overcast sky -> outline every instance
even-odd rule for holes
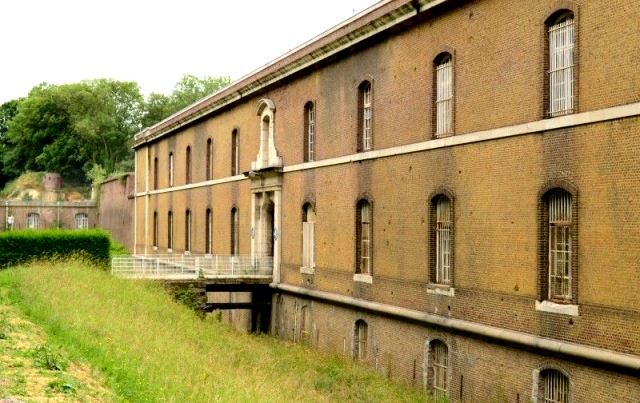
[[[106,78],[138,82],[144,94],[155,92],[169,93],[182,74],[218,76],[225,75],[237,79],[377,2],[377,0],[275,0],[271,1],[257,0],[170,0],[143,1],[139,0],[12,0],[0,2],[0,39],[0,103],[27,95],[32,87],[42,82],[57,84],[77,82],[85,79]]]

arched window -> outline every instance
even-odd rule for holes
[[[234,129],[232,133],[231,146],[231,176],[240,174],[239,163],[239,134],[237,129]]]
[[[310,337],[311,334],[310,331],[311,330],[309,308],[307,305],[302,305],[300,312],[300,334],[299,339],[301,343],[305,344],[309,344],[311,338]]]
[[[438,55],[434,61],[434,73],[435,80],[434,84],[435,104],[435,129],[434,134],[436,138],[447,136],[453,134],[453,114],[454,110],[453,83],[453,59],[451,53],[445,52]]]
[[[444,195],[438,195],[432,199],[431,206],[432,227],[431,234],[431,246],[432,252],[430,276],[430,282],[434,284],[451,285],[453,276],[453,255],[452,251],[453,241],[453,211],[451,199]]]
[[[175,186],[174,185],[174,156],[172,152],[170,153],[169,154],[169,173],[168,171],[169,177],[169,187]]]
[[[28,213],[27,216],[27,228],[30,229],[38,229],[39,227],[39,217],[40,217],[38,213]]]
[[[536,403],[569,403],[570,387],[569,379],[566,375],[559,371],[554,369],[543,369],[539,374]]]
[[[213,179],[213,145],[212,140],[210,137],[208,140],[207,138],[206,151],[206,180],[210,180]]]
[[[191,163],[191,147],[187,145],[185,155],[185,183],[187,184],[191,183],[192,178]]]
[[[234,207],[231,209],[230,232],[231,236],[230,243],[230,251],[232,255],[239,255],[239,220],[238,209]]]
[[[357,360],[364,360],[367,358],[368,340],[368,326],[365,321],[360,319],[356,321],[354,326],[353,347],[353,358]]]
[[[448,395],[449,385],[449,365],[448,348],[446,344],[439,340],[433,340],[428,343],[427,362],[427,387],[433,394],[434,398],[438,401],[442,399],[446,399]]]
[[[156,211],[154,211],[153,218],[153,247],[157,249],[158,243],[158,215]]]
[[[210,208],[206,208],[205,231],[205,253],[207,254],[211,254],[212,252],[212,212]]]
[[[154,158],[153,175],[153,190],[158,189],[158,158],[156,157]]]
[[[358,88],[358,112],[358,151],[362,152],[372,150],[373,148],[373,132],[372,121],[373,117],[372,112],[373,107],[372,90],[372,84],[368,81],[363,81]]]
[[[315,108],[313,102],[310,101],[305,104],[304,113],[304,161],[307,162],[314,161],[315,155]]]
[[[546,247],[544,253],[547,257],[547,261],[543,268],[542,283],[543,293],[542,298],[561,303],[570,303],[575,299],[574,268],[575,229],[574,204],[572,195],[564,189],[556,188],[547,192],[543,198],[544,233]]]
[[[167,245],[168,251],[172,251],[173,247],[173,215],[171,211],[168,212],[167,231]]]
[[[314,209],[311,203],[306,203],[303,207],[302,236],[302,268],[313,269],[315,266],[315,217],[316,217]]]
[[[370,203],[367,200],[363,199],[357,203],[356,232],[356,273],[367,274],[371,275],[372,239],[372,211]]]
[[[548,53],[547,72],[548,115],[552,117],[575,112],[575,70],[576,60],[575,56],[576,40],[574,18],[573,12],[566,10],[562,10],[555,13],[546,21],[546,25],[548,37],[546,43]]]
[[[192,243],[191,230],[192,225],[191,218],[191,213],[189,209],[187,209],[185,213],[185,252],[190,252],[191,250]]]
[[[77,213],[75,216],[75,228],[78,229],[88,229],[89,225],[88,215],[85,213]]]

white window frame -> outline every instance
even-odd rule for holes
[[[169,252],[171,252],[173,248],[174,239],[173,228],[173,215],[172,211],[168,211],[167,232],[167,247]]]
[[[39,229],[39,221],[40,215],[37,213],[28,213],[27,216],[27,228],[30,229]]]
[[[362,120],[363,118],[362,127],[363,132],[362,135],[362,151],[368,151],[372,149],[372,84],[368,82],[363,85],[362,91],[362,95],[363,109],[362,114],[363,112]]]
[[[307,126],[306,130],[307,140],[307,163],[315,160],[314,152],[315,130],[315,106],[311,101],[307,105]]]
[[[77,213],[75,216],[75,228],[78,229],[88,229],[89,227],[89,221],[88,214],[84,213]]]
[[[237,175],[240,173],[239,162],[239,134],[236,128],[232,133],[232,143],[231,147],[232,159],[232,170],[231,175]]]
[[[560,190],[556,190],[549,196],[548,209],[548,299],[554,301],[570,302],[572,298],[573,265],[572,264],[573,257],[572,234],[572,215],[573,201],[570,193]]]
[[[360,361],[366,360],[367,356],[368,332],[368,325],[366,321],[360,319],[355,322],[354,327],[354,334],[353,347],[354,351],[353,358]]]
[[[175,186],[174,185],[174,155],[175,154],[171,153],[169,155],[169,187]]]
[[[185,253],[189,253],[191,251],[192,247],[192,232],[191,234],[192,226],[192,216],[191,212],[188,208],[185,213]]]
[[[206,237],[205,254],[212,254],[212,248],[213,244],[212,240],[213,232],[213,216],[212,211],[209,207],[206,211],[205,224]]]
[[[231,211],[231,255],[236,256],[239,254],[239,214],[237,208],[233,208]]]
[[[453,61],[451,55],[447,54],[436,66],[436,98],[435,102],[436,106],[436,125],[435,138],[447,136],[453,134]]]
[[[452,204],[448,197],[443,196],[439,196],[436,202],[435,254],[435,280],[436,284],[451,285],[452,254],[452,235],[453,231],[452,214]]]
[[[436,400],[444,399],[448,396],[449,376],[449,370],[448,366],[449,364],[448,347],[443,341],[435,340],[431,342],[432,363],[431,363],[433,374],[432,384],[433,394]]]
[[[308,272],[312,273],[315,267],[315,213],[311,205],[306,205],[304,215],[304,220],[302,223],[302,263],[301,272]]]
[[[570,378],[563,372],[553,368],[546,368],[540,370],[536,369],[533,373],[532,401],[536,403],[568,403],[572,394],[572,386]]]
[[[364,199],[360,204],[358,209],[359,219],[358,223],[360,227],[359,239],[360,245],[360,258],[358,270],[359,274],[371,275],[372,238],[371,227],[371,206],[369,202]]]
[[[567,15],[558,22],[548,27],[549,67],[548,77],[549,83],[549,116],[553,117],[574,112],[575,95],[574,92],[575,70],[575,27],[573,15]]]

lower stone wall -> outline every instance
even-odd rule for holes
[[[425,371],[428,342],[437,338],[447,345],[449,354],[448,389],[451,401],[462,402],[532,402],[536,375],[540,369],[553,368],[564,372],[570,379],[570,402],[640,402],[640,383],[636,374],[622,372],[612,368],[600,368],[543,353],[523,350],[421,324],[413,323],[341,306],[282,293],[273,295],[273,308],[272,333],[280,339],[298,342],[305,342],[318,349],[351,357],[353,353],[355,322],[362,319],[367,323],[366,364],[384,376],[407,382],[421,389],[425,389],[426,381]]]

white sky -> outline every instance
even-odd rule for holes
[[[377,0],[234,0],[144,0],[9,0],[0,2],[0,103],[27,95],[32,87],[42,82],[57,84],[77,82],[85,79],[106,78],[138,82],[144,95],[152,92],[169,93],[182,74],[193,74],[200,77],[226,75],[236,79],[252,71],[377,2]]]

